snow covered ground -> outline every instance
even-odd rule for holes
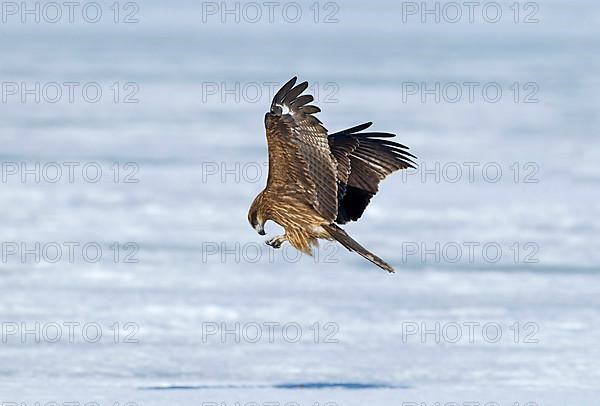
[[[119,18],[138,18],[139,23],[114,23],[112,4],[100,2],[104,18],[95,25],[75,16],[75,23],[22,22],[6,10],[0,28],[1,125],[0,262],[0,401],[6,405],[65,404],[131,405],[212,404],[385,405],[595,405],[600,394],[600,285],[599,124],[597,115],[599,7],[594,1],[520,3],[517,24],[513,2],[499,2],[504,17],[494,24],[490,13],[451,23],[453,14],[440,14],[440,22],[423,18],[413,3],[360,2],[318,3],[299,3],[304,17],[294,24],[277,14],[258,23],[248,21],[255,14],[213,16],[215,3],[145,1],[136,7],[120,4]],[[360,222],[345,227],[351,235],[397,268],[393,276],[335,245],[324,243],[315,258],[301,257],[288,247],[274,252],[246,223],[247,208],[266,180],[266,153],[262,119],[274,87],[295,75],[312,83],[324,123],[331,131],[373,120],[375,130],[391,131],[418,156],[421,170],[389,177]],[[73,102],[68,101],[68,87],[74,85]],[[269,223],[269,236],[279,230]]]

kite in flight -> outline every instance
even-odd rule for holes
[[[391,266],[356,242],[338,225],[357,220],[361,217],[372,197],[377,193],[379,182],[398,169],[415,168],[414,156],[407,151],[409,147],[387,140],[395,134],[376,132],[363,132],[373,124],[366,123],[330,135],[315,114],[321,111],[318,107],[309,104],[315,99],[310,95],[300,95],[309,87],[306,81],[295,86],[297,78],[293,77],[275,94],[269,111],[265,116],[266,137],[268,145],[269,170],[266,188],[253,201],[248,214],[249,223],[261,235],[265,235],[264,224],[270,219],[285,229],[285,235],[273,237],[265,243],[278,249],[285,240],[301,252],[311,255],[311,246],[318,246],[318,239],[336,240],[349,250],[355,252],[389,272],[395,272]]]

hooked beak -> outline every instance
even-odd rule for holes
[[[255,227],[255,229],[259,235],[264,235],[266,234],[264,230],[264,225],[258,224]]]

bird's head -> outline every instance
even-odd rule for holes
[[[252,204],[248,213],[248,220],[251,226],[261,235],[265,235],[264,226],[266,219],[263,212],[260,199],[260,195],[259,194]]]

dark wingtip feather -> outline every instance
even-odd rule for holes
[[[350,130],[354,130],[351,132],[359,132],[364,130],[372,126],[373,124],[373,122],[366,122],[366,123],[356,126]]]
[[[307,104],[314,101],[314,97],[308,94],[302,95],[309,85],[307,81],[301,83],[296,85],[297,77],[295,76],[280,88],[273,98],[270,109],[270,113],[280,117],[283,112],[282,106],[284,105],[295,111],[299,111],[305,114],[313,114],[322,111],[316,106]],[[321,123],[316,117],[312,117],[319,123]]]
[[[353,134],[353,135],[360,138],[371,138],[375,137],[382,138],[391,138],[396,137],[396,134],[384,132],[365,132],[367,133],[363,133]]]
[[[354,134],[364,130],[370,127],[374,123],[370,122],[367,122],[357,126],[337,132],[338,133],[331,134],[331,136],[336,136]]]
[[[278,91],[273,98],[271,106],[271,111],[275,113],[275,112],[274,108],[276,104],[280,104],[282,103],[284,98],[290,91],[294,86],[297,80],[297,79],[296,75],[294,77],[284,84]]]
[[[293,109],[297,109],[313,101],[314,101],[314,97],[311,95],[302,95],[293,100],[290,104],[290,105]]]
[[[409,148],[401,144],[396,143],[391,141],[383,140],[378,140],[378,144],[379,143],[386,146],[390,149],[396,153],[404,156],[408,156],[413,158],[418,159],[416,156],[409,152],[408,151]]]
[[[319,107],[312,105],[302,106],[302,111],[307,114],[313,114],[321,112],[321,110]]]
[[[287,93],[282,100],[284,104],[289,104],[308,88],[308,81],[307,83],[306,81],[299,84],[287,92]]]

